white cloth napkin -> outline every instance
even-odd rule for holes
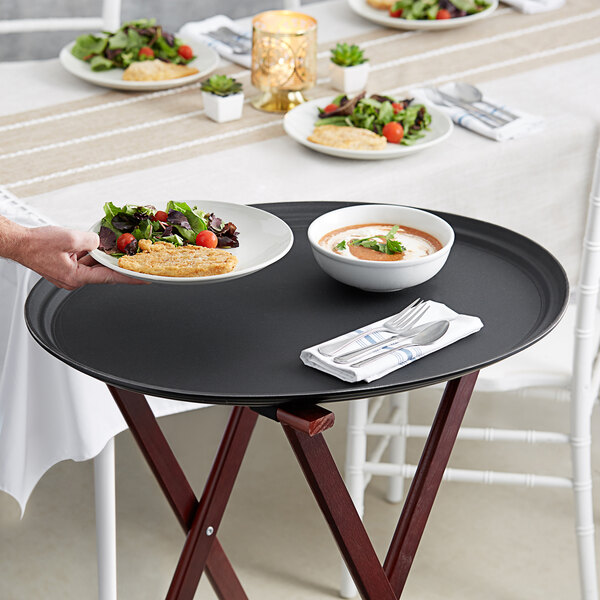
[[[333,357],[325,357],[318,352],[318,348],[321,344],[341,340],[354,334],[363,332],[367,329],[374,328],[386,321],[389,317],[328,341],[324,341],[301,352],[300,358],[304,364],[330,374],[344,381],[351,382],[364,381],[369,382],[380,378],[422,357],[432,353],[476,332],[483,327],[483,323],[478,317],[458,314],[444,304],[432,301],[427,301],[429,308],[422,321],[418,325],[440,320],[447,320],[451,323],[446,333],[438,341],[426,346],[412,346],[400,349],[366,365],[354,369],[348,364],[338,364],[333,361]],[[344,348],[343,353],[358,349],[390,337],[390,333],[377,332]]]
[[[251,54],[238,54],[234,53],[230,46],[205,35],[208,32],[214,31],[221,27],[228,27],[241,35],[251,36],[251,32],[238,24],[225,15],[217,15],[202,21],[190,22],[183,25],[178,34],[178,37],[192,41],[199,41],[211,47],[215,50],[224,58],[249,69],[251,68]]]
[[[546,125],[543,117],[526,113],[508,106],[490,97],[484,96],[484,100],[503,108],[518,116],[518,118],[504,125],[497,127],[490,126],[470,114],[463,108],[455,106],[448,106],[436,104],[435,106],[449,115],[453,122],[469,130],[496,141],[503,141],[520,138],[542,131]],[[439,87],[440,90],[448,94],[456,96],[453,82]],[[495,110],[483,103],[475,103],[476,108],[491,115]],[[414,95],[425,96],[425,90],[414,90]],[[496,111],[496,115],[505,116]]]
[[[535,14],[559,9],[565,4],[565,0],[502,0],[503,3],[508,5],[525,14]]]

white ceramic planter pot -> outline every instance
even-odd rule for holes
[[[244,99],[244,95],[242,92],[228,96],[220,96],[208,92],[202,91],[203,102],[206,114],[209,118],[220,123],[240,119],[242,114]]]
[[[358,92],[364,90],[367,84],[370,67],[368,61],[359,65],[348,67],[342,67],[330,61],[330,73],[331,83],[334,88],[345,93]]]

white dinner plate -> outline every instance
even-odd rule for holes
[[[289,136],[301,144],[315,151],[338,157],[363,160],[377,160],[399,158],[424,150],[445,140],[451,133],[453,129],[452,120],[443,112],[435,107],[423,102],[432,118],[429,130],[425,132],[425,136],[410,146],[388,143],[383,150],[354,150],[337,148],[311,142],[307,138],[312,133],[319,114],[318,107],[323,108],[332,101],[334,97],[309,101],[294,108],[285,115],[283,122],[284,129]]]
[[[178,87],[195,82],[215,69],[219,61],[219,55],[213,49],[202,43],[189,43],[193,50],[196,58],[187,65],[197,68],[199,73],[179,78],[161,81],[126,81],[122,79],[124,69],[118,68],[98,72],[92,71],[88,63],[79,59],[72,55],[71,50],[75,43],[74,40],[62,49],[59,56],[60,61],[64,68],[72,74],[90,83],[103,87],[121,90],[134,91],[156,91]]]
[[[134,272],[118,267],[118,259],[97,249],[89,253],[97,262],[127,276],[152,282],[175,284],[210,284],[234,279],[254,273],[281,259],[291,249],[293,242],[293,234],[289,226],[278,217],[268,212],[250,206],[205,200],[183,200],[191,206],[196,206],[204,212],[212,212],[225,223],[230,222],[236,225],[239,235],[239,248],[226,249],[238,258],[238,263],[234,270],[225,274],[201,277],[167,277]],[[90,229],[97,233],[100,228],[100,220]],[[161,210],[165,207],[156,207]]]
[[[467,25],[487,17],[498,7],[498,0],[490,0],[490,7],[472,15],[448,19],[432,20],[413,20],[390,17],[388,10],[378,10],[367,4],[366,0],[348,0],[349,5],[354,12],[372,22],[392,28],[411,30],[442,30],[451,29]]]

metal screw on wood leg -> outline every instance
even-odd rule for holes
[[[214,528],[211,526],[209,526],[206,531],[206,535],[209,536],[211,536],[214,532]]]

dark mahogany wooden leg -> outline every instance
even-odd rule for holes
[[[401,594],[405,584],[435,498],[438,490],[477,378],[478,372],[470,374],[448,382],[435,417],[402,511],[400,518],[384,563],[384,570],[398,598]]]
[[[443,395],[395,532],[383,568],[379,561],[324,439],[320,432],[327,427],[311,432],[310,424],[317,416],[313,407],[310,414],[301,408],[289,408],[285,411],[277,411],[276,417],[281,423],[316,499],[327,521],[361,596],[365,600],[397,600],[401,595],[454,444],[478,374],[476,372],[448,383]],[[320,409],[322,422],[328,411]]]
[[[331,530],[342,555],[360,593],[365,600],[397,600],[395,596],[346,487],[322,435],[323,428],[313,428],[315,432],[311,434],[310,421],[319,416],[314,409],[321,411],[320,419],[323,423],[329,414],[329,427],[333,425],[333,414],[318,407],[311,407],[312,414],[305,414],[302,409],[292,410],[291,414],[278,411],[277,418],[281,423],[307,480]]]
[[[206,565],[206,574],[208,579],[211,584],[216,595],[219,600],[248,600],[247,596],[240,583],[218,539],[214,539]]]
[[[257,411],[280,422],[317,501],[327,521],[363,600],[397,600],[401,595],[477,378],[477,372],[449,382],[444,392],[387,555],[382,567],[321,432],[333,426],[334,414],[318,406],[290,407]],[[207,482],[202,498],[198,501],[160,429],[148,404],[142,395],[108,386],[184,530],[189,533],[166,600],[192,600],[202,573],[206,567],[209,578],[220,600],[248,600],[222,548],[216,539],[216,534],[257,418],[255,412],[247,408],[238,407],[233,410]]]
[[[258,415],[249,409],[242,407],[235,407],[232,412],[204,490],[194,517],[194,521],[188,535],[175,573],[166,600],[193,600],[201,575],[206,565],[213,541],[219,526],[255,425]]]
[[[156,420],[144,396],[136,393],[108,386],[111,393],[158,482],[184,531],[188,534],[194,522],[199,503]],[[247,600],[247,597],[216,536],[216,528],[206,561],[207,574],[219,600]],[[247,409],[244,421],[254,423],[257,417]],[[232,415],[230,422],[239,420],[239,414]],[[215,465],[220,464],[218,453]]]

